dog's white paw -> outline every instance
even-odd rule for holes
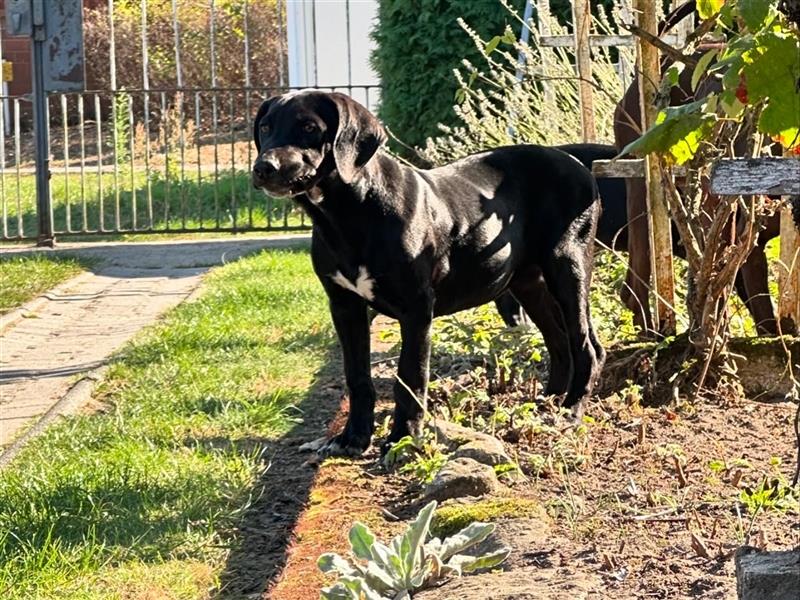
[[[340,436],[329,438],[324,437],[308,442],[299,446],[299,450],[305,452],[316,452],[320,457],[343,456],[347,456],[351,457],[360,456],[366,449],[343,445],[340,441]]]
[[[329,439],[326,437],[322,437],[303,444],[299,446],[298,450],[302,452],[318,452],[325,446],[329,443]]]

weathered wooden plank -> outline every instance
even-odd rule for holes
[[[645,173],[645,163],[644,159],[612,159],[610,160],[597,160],[592,163],[593,166],[592,171],[595,177],[614,178],[643,178]],[[681,177],[686,174],[686,169],[682,166],[674,166],[672,170],[676,176]]]
[[[676,331],[674,279],[671,232],[671,221],[668,213],[658,158],[649,154],[645,159],[645,176],[647,191],[648,217],[651,241],[651,257],[656,305],[655,319],[657,330],[666,335],[673,335]],[[643,117],[642,130],[646,131],[655,123],[658,113],[655,103],[658,83],[661,79],[660,63],[658,49],[640,39],[637,45],[641,75],[639,79],[641,112]],[[658,20],[655,0],[637,0],[636,5],[639,11],[639,26],[644,30],[654,35],[658,35]]]
[[[748,195],[752,194],[789,195],[800,195],[800,160],[793,158],[769,157],[743,159],[722,159],[715,162],[711,170],[711,183],[710,188],[712,193],[722,195]]]
[[[736,551],[735,564],[737,587],[737,595],[739,600],[797,600],[800,590],[800,551],[785,551],[763,552],[749,546],[745,546]]]
[[[589,43],[591,47],[605,47],[634,46],[636,43],[636,37],[632,35],[589,35]],[[540,45],[544,47],[574,47],[575,41],[574,37],[570,35],[545,35],[540,38]],[[668,34],[661,37],[662,40],[674,46],[679,42],[678,37],[674,34]]]
[[[573,17],[577,67],[579,78],[578,85],[582,127],[583,142],[594,142],[596,138],[596,131],[593,96],[591,50],[589,41],[592,19],[588,0],[573,0]]]

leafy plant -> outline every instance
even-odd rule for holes
[[[431,432],[427,429],[421,439],[417,440],[410,436],[406,436],[391,446],[384,459],[384,465],[389,468],[399,465],[399,473],[411,474],[422,483],[430,483],[445,464],[447,457],[442,451],[441,445],[436,443]]]
[[[486,523],[472,523],[454,535],[443,540],[436,536],[425,543],[437,502],[433,501],[423,508],[404,533],[398,535],[387,545],[380,542],[365,524],[356,522],[348,533],[352,557],[346,558],[334,553],[325,553],[317,560],[321,572],[338,574],[337,582],[321,590],[321,598],[328,600],[373,600],[410,598],[412,592],[431,586],[443,579],[497,566],[507,558],[511,549],[505,548],[480,556],[469,556],[463,552],[486,538],[494,529],[495,525]]]
[[[746,487],[740,491],[739,500],[753,516],[763,509],[790,510],[797,511],[800,507],[796,490],[780,478],[769,479],[765,477],[756,488]]]
[[[422,154],[433,163],[440,164],[489,148],[516,143],[533,143],[551,145],[575,142],[581,130],[581,112],[575,108],[579,103],[578,81],[575,75],[574,52],[568,48],[541,48],[538,29],[534,26],[530,29],[530,45],[519,43],[516,28],[494,29],[494,37],[485,36],[484,29],[473,29],[471,20],[465,17],[458,22],[472,39],[478,56],[466,56],[455,73],[459,84],[453,118],[441,119],[441,136],[428,140]],[[623,82],[617,71],[617,64],[627,65],[630,73],[634,60],[632,48],[611,49],[598,47],[592,49],[592,67],[598,140],[613,140],[613,120],[614,106],[623,93]],[[610,16],[596,4],[597,14],[593,26],[597,33],[616,34],[621,33],[612,21],[618,19],[616,5]],[[537,18],[546,21],[552,35],[571,35],[571,31],[543,11]],[[510,7],[506,7],[513,23],[521,25],[521,16]]]

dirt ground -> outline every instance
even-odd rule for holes
[[[795,468],[794,403],[736,400],[723,405],[702,399],[693,404],[685,401],[659,407],[642,407],[636,388],[591,401],[583,424],[575,428],[548,410],[524,426],[506,424],[495,431],[525,475],[505,480],[503,488],[491,498],[448,501],[442,506],[458,505],[480,517],[487,502],[500,501],[507,509],[491,518],[497,521],[496,543],[511,545],[513,553],[499,571],[449,581],[443,586],[414,596],[427,600],[502,598],[665,598],[735,599],[733,552],[745,543],[775,551],[800,546],[800,522],[796,490],[787,486]],[[383,539],[392,536],[421,508],[423,486],[411,476],[384,470],[375,447],[358,459],[329,459],[321,464],[296,450],[296,445],[318,436],[324,429],[319,422],[306,424],[287,445],[290,476],[287,487],[299,476],[310,488],[306,501],[271,530],[275,548],[262,597],[277,600],[318,599],[320,586],[330,583],[314,566],[322,552],[346,552],[348,527],[356,520],[364,521]],[[385,343],[375,354],[374,374],[379,395],[378,424],[390,414],[394,365]],[[327,376],[315,386],[328,396],[344,397],[335,360]],[[343,402],[327,430],[332,433],[342,425],[347,403]],[[492,398],[497,403],[520,401],[522,393]],[[542,508],[530,515],[531,505]],[[280,486],[280,474],[271,483]]]

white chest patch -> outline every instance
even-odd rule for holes
[[[344,288],[355,293],[369,301],[374,300],[373,288],[376,281],[369,275],[366,266],[360,266],[356,280],[352,282],[348,279],[339,271],[331,276],[332,280],[339,285]]]

